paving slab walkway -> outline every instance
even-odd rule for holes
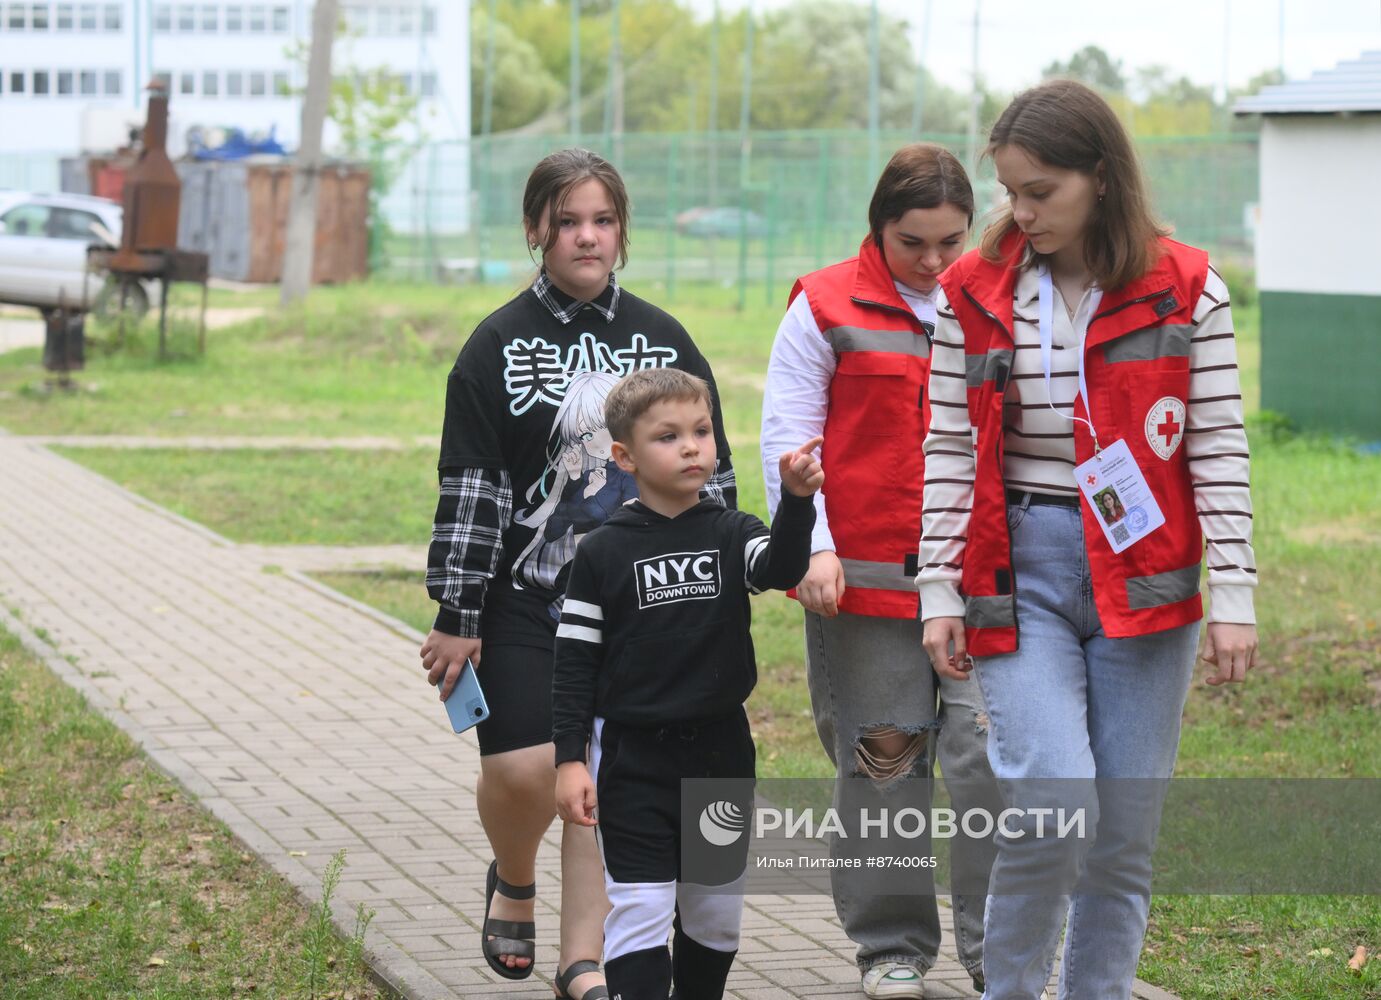
[[[478,760],[473,734],[455,737],[420,673],[417,632],[298,574],[264,572],[265,552],[236,545],[135,495],[30,440],[0,434],[0,626],[11,630],[143,746],[147,754],[308,899],[318,899],[324,865],[343,847],[349,854],[336,902],[337,922],[349,930],[357,902],[376,910],[367,938],[367,956],[377,976],[409,1000],[548,997],[556,952],[558,845],[550,835],[539,853],[537,976],[519,985],[500,982],[477,955],[484,875],[490,854],[473,803]],[[825,896],[752,896],[746,911],[743,948],[729,983],[736,1000],[858,997],[852,951]],[[973,996],[947,936],[941,961],[926,979],[931,998]],[[1174,1000],[1168,993],[1138,984],[1139,999]]]

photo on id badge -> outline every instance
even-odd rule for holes
[[[1094,494],[1095,507],[1107,524],[1112,525],[1123,519],[1126,515],[1126,511],[1115,489],[1109,487]]]

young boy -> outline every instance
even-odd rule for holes
[[[556,640],[553,710],[558,812],[565,821],[597,827],[611,909],[605,924],[606,978],[614,1000],[665,1000],[674,979],[677,1000],[719,1000],[738,945],[743,898],[733,891],[680,882],[681,779],[753,779],[755,750],[743,704],[756,682],[748,593],[794,587],[807,571],[815,513],[812,498],[825,477],[813,454],[820,437],[780,457],[784,496],[770,533],[759,519],[698,496],[716,462],[709,389],[702,380],[675,369],[644,369],[628,376],[612,389],[604,405],[614,461],[635,479],[640,493],[582,539],[574,556]],[[672,954],[666,943],[675,923]]]

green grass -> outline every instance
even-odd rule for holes
[[[1256,546],[1262,574],[1258,600],[1262,664],[1247,684],[1214,690],[1196,680],[1186,713],[1178,773],[1202,776],[1375,777],[1381,770],[1381,662],[1375,594],[1381,591],[1380,459],[1324,440],[1278,434],[1272,421],[1252,424]],[[159,365],[140,353],[95,358],[84,379],[100,389],[67,396],[42,396],[25,390],[39,377],[31,359],[0,355],[0,425],[13,431],[72,432],[372,435],[436,434],[446,370],[472,324],[506,297],[507,289],[441,289],[369,285],[317,291],[303,308],[214,335],[206,359]],[[435,492],[431,452],[369,454],[340,451],[281,454],[82,451],[73,457],[233,538],[266,542],[419,543],[427,539]],[[1157,897],[1140,975],[1187,997],[1381,998],[1375,971],[1350,977],[1344,965],[1357,943],[1381,951],[1380,909],[1370,897]],[[682,283],[672,308],[710,358],[720,384],[744,508],[762,514],[765,506],[756,444],[763,374],[784,296],[755,290],[738,313],[733,291]],[[750,702],[763,777],[821,777],[832,773],[814,732],[804,680],[800,608],[778,594],[754,599],[760,683]],[[409,574],[324,574],[324,581],[425,631],[435,613],[419,578]],[[1258,319],[1255,307],[1236,310],[1240,359],[1248,411],[1257,407]],[[665,304],[656,285],[638,291]]]
[[[6,633],[0,632],[0,980],[6,1000],[87,1000],[94,997],[187,1000],[240,997],[306,997],[311,958],[328,975],[318,994],[350,992],[361,1000],[383,996],[351,961],[351,945],[332,934],[325,942],[314,939],[307,912],[287,884],[250,855],[230,834],[146,762],[140,750]]]
[[[308,451],[61,448],[57,450],[134,491],[239,542],[275,544],[357,545],[400,543],[426,544],[436,506],[435,453],[431,450],[370,451],[338,450]]]

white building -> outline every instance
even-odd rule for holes
[[[1302,426],[1353,433],[1369,441],[1381,439],[1381,271],[1374,242],[1381,227],[1381,201],[1376,190],[1381,153],[1381,51],[1371,51],[1307,79],[1270,87],[1235,104],[1236,113],[1262,115],[1260,154],[1260,221],[1256,246],[1257,284],[1260,291],[1262,334],[1262,407],[1287,414]]]
[[[170,83],[170,153],[178,154],[189,126],[237,127],[251,134],[275,129],[279,141],[290,150],[297,146],[301,107],[293,93],[305,86],[305,47],[310,41],[312,6],[309,0],[164,2],[160,0],[0,0],[0,158],[25,154],[67,155],[108,150],[122,138],[127,122],[143,122],[144,88],[156,74]],[[469,5],[458,0],[340,0],[348,32],[336,42],[333,70],[386,68],[419,97],[418,126],[430,140],[461,139],[470,135]]]

